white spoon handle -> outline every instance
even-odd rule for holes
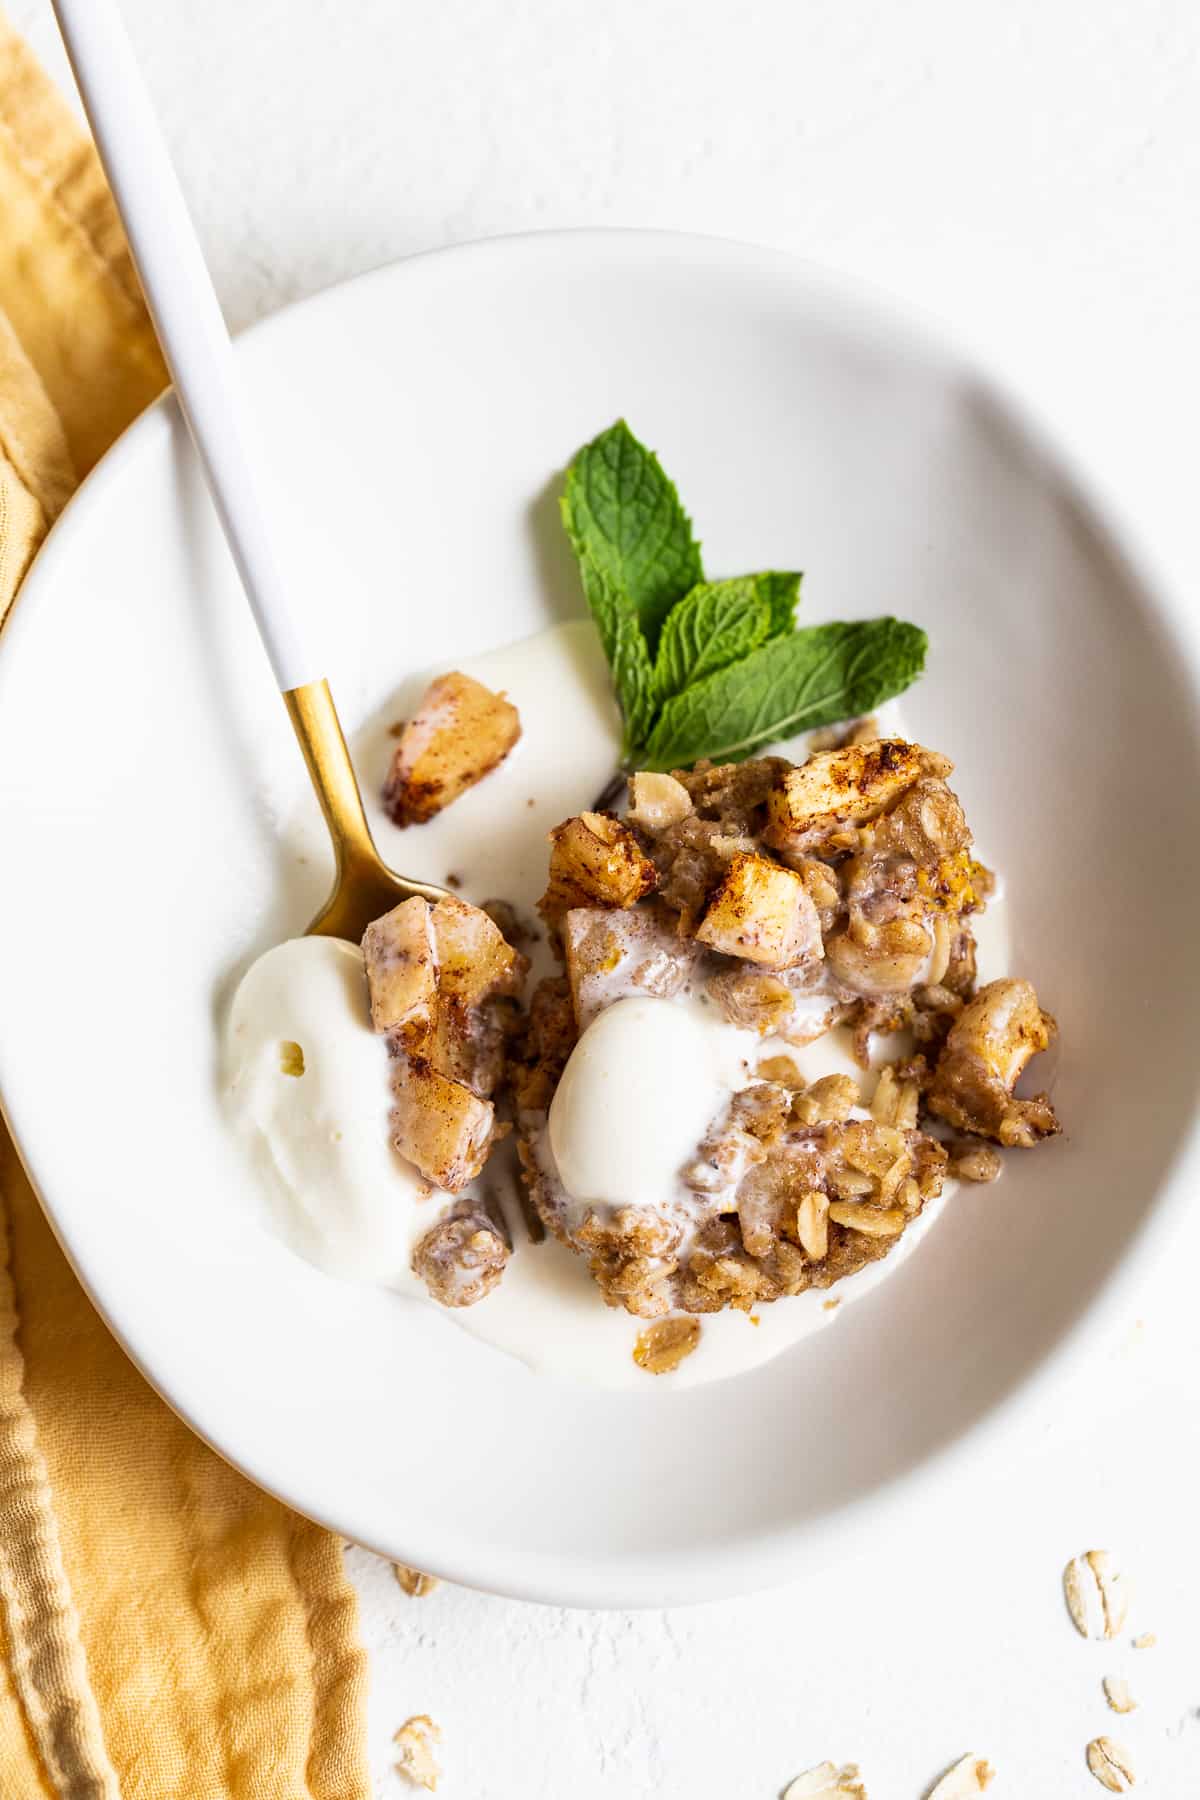
[[[285,692],[321,678],[325,673],[306,644],[275,557],[248,448],[246,422],[229,336],[174,169],[114,0],[52,0],[94,138],[124,224],[152,318],[219,515],[275,676]]]

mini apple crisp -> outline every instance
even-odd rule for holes
[[[779,756],[632,776],[627,817],[586,812],[553,831],[543,916],[555,930],[564,973],[536,987],[512,1077],[524,1182],[546,1229],[584,1258],[606,1302],[645,1320],[753,1307],[837,1283],[888,1255],[953,1174],[976,1183],[994,1179],[1002,1148],[1029,1148],[1060,1128],[1047,1095],[1018,1099],[1014,1088],[1029,1059],[1052,1043],[1056,1027],[1027,981],[1011,977],[977,990],[973,920],[986,906],[994,878],[972,855],[972,838],[944,756],[898,738],[855,738],[797,765]],[[806,1080],[791,1055],[839,1026],[847,1030],[859,1070]],[[904,1033],[900,1054],[872,1070],[873,1039]]]

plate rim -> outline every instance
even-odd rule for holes
[[[421,1565],[453,1582],[513,1598],[578,1607],[639,1607],[694,1603],[761,1590],[795,1577],[813,1554],[839,1553],[883,1510],[914,1510],[973,1449],[1016,1431],[1020,1415],[1070,1378],[1133,1288],[1144,1281],[1169,1242],[1168,1218],[1186,1202],[1189,1176],[1200,1176],[1200,1111],[1195,1111],[1140,1231],[1091,1296],[1081,1302],[1036,1366],[965,1428],[908,1468],[819,1520],[708,1546],[662,1569],[641,1552],[597,1566],[559,1554],[493,1552],[478,1544],[454,1546],[450,1560],[421,1554]],[[1200,718],[1200,628],[1120,497],[1112,493],[1084,446],[1059,422],[1051,424],[1019,378],[932,315],[861,279],[775,248],[714,235],[648,229],[591,227],[507,234],[425,251],[377,266],[283,307],[237,334],[239,357],[288,328],[339,306],[347,291],[419,276],[429,265],[511,263],[542,252],[608,256],[617,248],[652,260],[681,255],[782,279],[812,305],[835,304],[892,346],[944,366],[957,364],[997,405],[1001,414],[1049,464],[1119,567],[1151,603],[1147,616],[1175,648],[1195,712]],[[296,1512],[338,1533],[346,1525],[305,1505],[303,1496],[277,1486],[243,1446],[234,1455],[197,1422],[188,1402],[131,1341],[72,1251],[67,1225],[37,1175],[36,1146],[25,1144],[19,1126],[20,1101],[12,1106],[14,1051],[0,1032],[0,1111],[34,1194],[81,1287],[134,1366],[184,1423],[230,1465]],[[0,681],[11,679],[23,631],[80,522],[104,502],[109,485],[177,424],[176,402],[170,388],[129,425],[81,483],[38,550],[0,633]],[[391,1560],[397,1549],[355,1532],[355,1541]]]

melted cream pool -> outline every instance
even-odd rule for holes
[[[433,1304],[408,1265],[412,1248],[443,1204],[389,1146],[386,1055],[369,1025],[361,957],[356,947],[312,938],[278,946],[255,964],[237,992],[227,1032],[226,1090],[234,1126],[255,1169],[267,1225],[301,1255],[336,1276],[387,1285],[418,1303]],[[615,769],[618,729],[603,657],[590,623],[554,627],[520,644],[454,664],[510,696],[521,712],[523,737],[503,766],[428,825],[400,832],[373,806],[394,745],[387,728],[413,706],[428,678],[415,680],[354,747],[374,830],[383,856],[408,874],[458,886],[473,902],[501,896],[531,915],[545,882],[548,830],[592,802]],[[515,1250],[498,1289],[472,1308],[436,1310],[445,1321],[552,1378],[607,1387],[689,1386],[751,1370],[834,1319],[905,1264],[953,1193],[954,1184],[911,1225],[892,1254],[826,1292],[810,1292],[744,1313],[728,1312],[704,1317],[699,1347],[670,1377],[648,1377],[631,1358],[641,1322],[604,1304],[582,1260],[554,1241],[530,1245],[515,1201],[510,1157],[502,1146],[481,1179],[504,1203]],[[556,1154],[571,1164],[572,1188],[619,1182],[626,1193],[656,1194],[698,1139],[737,1070],[776,1050],[792,1056],[808,1079],[838,1071],[856,1073],[845,1032],[833,1032],[801,1050],[710,1021],[697,1033],[671,1001],[637,1001],[647,1017],[601,1015],[598,1034],[555,1106]],[[981,978],[1003,973],[1007,962],[1003,907],[994,900],[978,927]],[[307,821],[288,833],[297,851],[319,857],[323,847]],[[554,966],[544,943],[536,946],[532,979]],[[893,707],[880,718],[885,730],[903,733]],[[799,759],[806,753],[802,737],[779,748]],[[671,1090],[648,1095],[654,1070]],[[303,1075],[284,1072],[295,1065],[294,1044],[303,1051]],[[674,1082],[661,1071],[686,1064],[687,1076]],[[609,1103],[598,1114],[592,1102],[606,1091]],[[674,1129],[660,1128],[664,1106]]]

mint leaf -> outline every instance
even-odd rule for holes
[[[755,577],[759,591],[766,599],[770,608],[770,627],[767,635],[772,638],[793,630],[802,577],[800,573],[769,571]]]
[[[675,489],[653,453],[640,444],[622,419],[581,449],[569,468],[562,503],[563,522],[581,565],[586,559],[615,591],[625,596],[641,626],[651,654],[656,649],[661,628],[670,609],[703,577],[699,547]]]
[[[649,735],[657,708],[653,668],[645,639],[629,601],[596,567],[587,555],[580,555],[580,569],[585,595],[610,668],[625,726],[623,756]]]
[[[670,771],[705,757],[718,761],[739,760],[770,742],[866,713],[909,686],[923,668],[927,639],[923,630],[890,617],[870,621],[829,623],[768,641],[745,659],[708,677],[667,701],[637,765],[648,770]]]
[[[711,583],[700,583],[671,609],[662,631],[654,667],[657,694],[660,704],[696,682],[745,657],[770,635],[772,608],[769,596],[760,591],[761,577],[752,576]]]
[[[622,766],[666,770],[705,758],[738,760],[774,740],[867,712],[909,685],[924,666],[925,633],[894,618],[794,630],[801,578],[797,572],[765,571],[721,582],[704,582],[699,547],[677,493],[654,454],[639,443],[622,419],[582,448],[568,469],[561,507],[564,525],[579,563],[584,592],[608,659],[624,721]]]
[[[619,620],[614,646],[609,658],[625,724],[621,756],[622,764],[629,762],[639,744],[645,742],[651,732],[658,707],[653,671],[641,626],[631,614],[623,614]]]

